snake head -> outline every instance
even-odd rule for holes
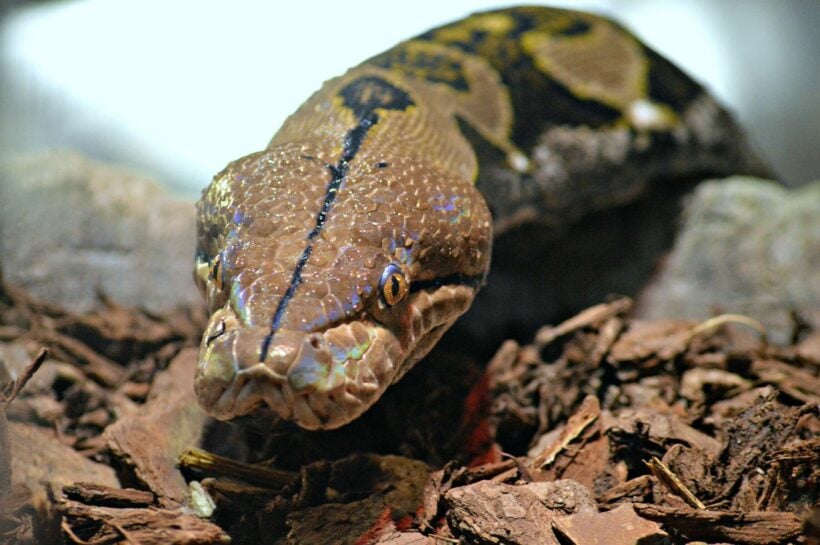
[[[195,277],[210,306],[211,316],[202,340],[195,386],[201,405],[218,419],[232,419],[266,405],[280,417],[309,429],[333,429],[358,417],[430,350],[443,333],[470,305],[489,268],[491,232],[490,211],[472,183],[459,180],[413,158],[357,156],[351,164],[335,165],[322,146],[287,144],[239,159],[216,176],[198,204],[198,246]]]

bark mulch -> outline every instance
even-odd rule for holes
[[[631,300],[620,298],[588,309],[558,325],[542,327],[528,345],[508,339],[488,362],[470,354],[469,344],[452,334],[368,413],[342,430],[309,433],[275,421],[264,412],[229,424],[212,421],[197,406],[191,387],[199,339],[206,316],[199,308],[159,316],[105,302],[104,310],[82,315],[34,300],[16,287],[4,283],[0,288],[0,543],[135,544],[234,543],[392,545],[495,544],[751,544],[820,543],[820,486],[820,333],[796,326],[791,346],[768,345],[764,330],[748,317],[727,315],[702,322],[679,320],[642,321],[630,318]]]

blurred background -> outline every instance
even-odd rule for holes
[[[283,119],[326,79],[408,37],[471,12],[505,5],[483,0],[418,0],[412,3],[368,0],[279,2],[242,1],[78,0],[64,1],[14,2],[3,6],[0,27],[0,155],[54,148],[74,148],[94,158],[120,163],[151,176],[191,200],[228,161],[264,147]],[[820,0],[769,0],[581,0],[549,4],[591,10],[615,17],[710,88],[746,125],[755,144],[789,184],[796,184],[820,178],[820,68]]]

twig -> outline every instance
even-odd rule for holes
[[[680,497],[691,507],[698,509],[706,509],[706,507],[667,466],[659,459],[653,456],[648,462],[644,462],[654,476],[673,492]]]
[[[24,370],[23,374],[11,382],[8,387],[8,393],[2,393],[2,400],[0,400],[3,409],[6,409],[41,366],[49,354],[48,348],[41,348],[38,353]]]
[[[570,416],[564,429],[556,440],[548,446],[531,462],[530,467],[535,469],[539,469],[552,463],[560,452],[566,449],[567,446],[584,432],[590,424],[597,420],[600,415],[600,407],[597,399],[593,396],[587,396],[574,414]]]
[[[736,314],[722,314],[708,319],[698,324],[690,331],[688,340],[692,340],[695,337],[703,333],[709,332],[725,324],[732,323],[736,323],[745,325],[753,329],[760,335],[760,339],[763,345],[768,345],[768,340],[766,328],[759,322],[747,316]]]
[[[193,469],[208,473],[214,473],[243,480],[249,483],[276,489],[280,489],[291,483],[298,475],[297,473],[283,470],[275,470],[257,465],[238,462],[197,448],[188,448],[179,458],[179,464],[181,468]]]
[[[72,541],[78,545],[91,545],[91,543],[82,539],[78,536],[75,533],[71,527],[70,523],[64,518],[63,518],[60,525],[63,532],[67,534]]]

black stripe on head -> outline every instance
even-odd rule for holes
[[[350,162],[356,156],[367,133],[379,120],[376,109],[404,111],[414,104],[408,93],[381,78],[368,76],[356,79],[339,92],[345,106],[353,111],[358,120],[357,124],[344,135],[342,155],[336,165],[326,165],[332,176],[327,186],[322,206],[317,214],[314,226],[305,239],[307,243],[296,264],[287,289],[278,304],[271,321],[270,332],[264,338],[260,353],[260,362],[264,362],[274,335],[279,328],[287,307],[302,280],[302,272],[308,261],[312,252],[314,239],[321,233],[333,205],[346,177]]]

